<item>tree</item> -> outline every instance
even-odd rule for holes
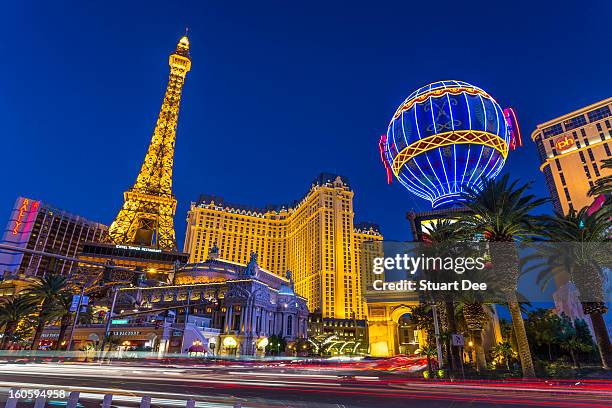
[[[539,270],[537,280],[542,290],[546,289],[547,285],[561,274],[565,274],[574,283],[580,294],[580,299],[584,313],[590,316],[603,367],[612,369],[612,346],[603,315],[608,311],[605,289],[604,276],[604,269],[612,264],[612,255],[610,248],[609,228],[611,227],[612,208],[605,206],[598,210],[589,214],[587,207],[577,212],[573,211],[566,215],[556,215],[547,220],[545,236],[546,241],[535,246],[535,252],[530,259],[537,259],[526,270]]]
[[[474,341],[474,349],[476,352],[476,366],[479,372],[486,369],[486,358],[483,346],[482,335],[485,323],[488,323],[489,316],[485,310],[485,306],[480,302],[476,301],[474,302],[465,301],[460,303],[460,307],[467,329]]]
[[[71,312],[70,310],[72,302],[72,296],[68,293],[63,294],[65,295],[60,296],[56,305],[54,314],[58,316],[60,320],[60,329],[57,341],[55,346],[55,350],[60,350],[66,334],[67,330],[70,325],[71,319]]]
[[[562,349],[567,350],[570,354],[574,368],[580,368],[579,353],[593,350],[592,340],[586,339],[581,329],[577,329],[576,325],[571,320],[568,316],[563,315],[561,321],[562,326],[559,335],[559,342]],[[580,324],[578,324],[579,328]]]
[[[441,258],[457,256],[458,248],[458,244],[462,239],[462,232],[457,223],[450,219],[440,219],[431,224],[426,226],[422,237],[424,244],[423,252],[429,257],[439,257]],[[439,291],[433,291],[432,298],[444,307],[439,308],[440,314],[445,317],[446,327],[449,333],[457,333],[457,325],[455,317],[455,305],[453,299],[456,294]],[[454,280],[456,276],[453,271],[427,270],[424,271],[425,276],[429,281],[436,282],[445,282]],[[452,336],[445,336],[449,339],[445,342],[449,366],[457,370],[460,365],[460,356],[454,353],[453,347],[450,340]]]
[[[437,356],[437,349],[435,345],[430,343],[421,348],[421,352],[420,354],[425,356],[427,358],[427,362],[429,377],[432,378],[433,376],[433,368],[432,359]]]
[[[491,350],[491,352],[494,358],[503,363],[505,363],[507,370],[510,371],[510,359],[515,357],[516,353],[513,349],[509,342],[505,341],[495,345]]]
[[[268,338],[268,344],[265,349],[266,350],[266,354],[277,355],[285,351],[286,345],[286,340],[280,335],[273,335]]]
[[[528,239],[540,233],[542,226],[541,217],[532,216],[530,212],[550,200],[536,197],[525,193],[531,184],[517,185],[517,181],[510,182],[507,174],[499,179],[482,180],[482,188],[468,188],[463,195],[466,207],[471,210],[470,214],[462,215],[461,223],[476,235],[480,233],[489,244],[492,264],[497,278],[502,285],[511,316],[518,345],[518,350],[524,377],[535,377],[535,372],[533,362],[516,292],[519,275],[519,256],[515,241]]]
[[[13,340],[19,324],[30,315],[35,312],[35,305],[30,297],[20,295],[10,297],[0,298],[0,326],[4,326],[2,342],[0,344],[0,349],[6,349]]]
[[[418,304],[420,305],[410,307],[410,312],[413,323],[414,322],[417,329],[425,332],[427,336],[428,341],[432,341],[435,337],[434,323],[433,318],[431,306],[424,303]]]
[[[105,339],[105,348],[108,348],[108,351],[112,351],[114,350],[121,345],[121,338],[118,336],[111,334],[109,334]],[[105,350],[101,350],[102,352]]]
[[[48,274],[42,277],[38,277],[34,283],[23,291],[25,296],[29,297],[39,305],[38,321],[34,335],[31,344],[31,349],[36,349],[45,326],[47,323],[57,316],[57,306],[61,301],[62,297],[68,295],[68,281],[66,277],[59,275]]]
[[[594,184],[589,191],[589,196],[597,196],[602,194],[607,195],[612,194],[612,175],[609,175],[596,180]],[[602,161],[601,168],[604,169],[612,169],[612,158],[609,158]]]
[[[561,318],[551,310],[539,308],[528,313],[526,324],[526,329],[529,336],[537,346],[547,347],[549,361],[553,361],[552,354],[552,345],[557,343],[558,335],[562,328]]]

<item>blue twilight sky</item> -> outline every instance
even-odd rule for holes
[[[187,25],[190,29],[193,65],[186,82],[180,116],[175,159],[174,190],[179,202],[176,219],[179,248],[183,243],[187,207],[201,193],[221,195],[231,202],[258,205],[289,202],[302,196],[318,172],[329,171],[348,176],[355,192],[355,219],[377,222],[388,239],[410,239],[406,211],[427,209],[429,204],[414,197],[397,182],[388,187],[376,144],[396,108],[413,89],[439,79],[458,79],[474,83],[491,93],[504,106],[515,106],[527,145],[513,155],[503,170],[524,181],[535,181],[533,192],[547,195],[534,148],[529,137],[536,124],[612,95],[611,19],[611,1],[438,1],[434,2],[390,1],[147,1],[5,2],[0,19],[0,136],[2,187],[0,191],[0,216],[5,220],[17,195],[25,195],[108,224],[122,204],[122,194],[135,179],[151,135],[167,81],[167,58]]]

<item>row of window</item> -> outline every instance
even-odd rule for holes
[[[563,126],[559,123],[555,124],[543,129],[542,132],[544,138],[548,138],[579,127],[584,126],[588,123],[592,123],[608,117],[612,116],[612,113],[609,106],[604,106],[586,113],[586,117],[583,113],[564,121]]]

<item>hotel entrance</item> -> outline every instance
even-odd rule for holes
[[[412,355],[419,347],[419,342],[420,338],[419,333],[410,313],[406,313],[400,317],[398,321],[397,330],[399,354]]]

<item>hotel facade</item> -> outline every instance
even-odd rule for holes
[[[361,264],[372,256],[370,246],[364,246],[363,242],[382,241],[383,238],[375,224],[354,224],[353,198],[354,194],[346,178],[331,174],[322,174],[314,180],[308,193],[300,200],[290,205],[261,208],[253,208],[225,203],[223,198],[203,195],[191,206],[187,219],[187,228],[184,251],[190,254],[189,263],[205,262],[212,247],[216,244],[220,252],[219,257],[225,260],[244,264],[248,262],[248,255],[255,252],[262,267],[279,276],[285,276],[288,270],[293,274],[296,293],[308,299],[308,309],[326,318],[349,319],[363,319],[367,317],[367,308],[363,298]]]
[[[16,201],[3,234],[3,244],[28,250],[53,254],[69,258],[76,258],[83,248],[85,241],[100,242],[108,232],[107,226],[54,207],[46,203],[26,197],[18,197]],[[77,262],[71,260],[19,251],[0,250],[0,276],[7,278],[13,276],[40,276],[48,272],[66,275],[70,274],[76,270]]]
[[[536,144],[541,163],[540,168],[544,174],[547,186],[553,200],[553,205],[556,212],[566,214],[573,210],[578,211],[584,207],[592,204],[595,197],[588,196],[588,191],[594,184],[599,179],[612,174],[612,170],[600,168],[602,160],[612,158],[612,97],[559,117],[538,125],[536,129],[532,134],[532,139]]]

